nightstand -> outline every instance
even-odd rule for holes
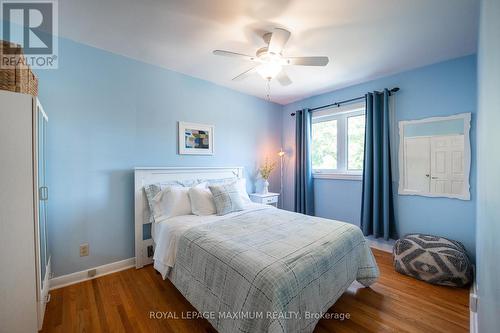
[[[265,204],[272,205],[276,207],[277,207],[280,194],[278,193],[274,193],[270,192],[266,194],[256,193],[249,194],[250,198],[252,202]]]

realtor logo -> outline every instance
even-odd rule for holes
[[[57,52],[58,48],[57,35],[57,0],[33,0],[29,1],[15,0],[1,0],[2,36],[2,40],[9,42],[13,44],[4,44],[0,54],[1,58],[0,67],[4,68],[17,65],[21,62],[34,68],[43,68],[48,69],[57,68]],[[23,48],[24,57],[19,55],[19,51],[15,44],[19,45]]]

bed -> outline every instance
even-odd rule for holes
[[[154,262],[154,267],[164,278],[168,278],[190,303],[220,332],[312,332],[321,317],[347,289],[355,279],[366,287],[375,282],[379,275],[379,271],[370,249],[359,228],[350,224],[290,212],[259,204],[248,205],[245,210],[221,216],[178,216],[156,223],[151,227],[152,239],[147,239],[149,216],[149,209],[142,189],[145,185],[176,180],[188,180],[198,178],[210,178],[243,177],[243,168],[137,168],[135,172],[136,268]],[[152,256],[151,246],[156,246]]]

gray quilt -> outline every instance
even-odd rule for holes
[[[173,283],[193,306],[206,317],[219,332],[312,332],[323,313],[329,309],[355,279],[367,287],[375,282],[380,273],[373,256],[359,228],[350,224],[274,209],[263,209],[245,212],[235,217],[191,228],[180,238],[175,265],[171,277]]]

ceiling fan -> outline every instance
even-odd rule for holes
[[[290,65],[309,66],[325,66],[329,63],[329,58],[325,56],[301,57],[287,57],[283,56],[283,49],[289,38],[291,33],[285,29],[279,28],[274,28],[272,32],[268,32],[262,36],[267,45],[257,50],[255,56],[248,55],[222,50],[213,50],[214,55],[234,57],[255,63],[253,67],[233,78],[232,81],[240,81],[256,73],[265,79],[269,81],[276,78],[281,85],[286,86],[293,83],[282,67]]]

